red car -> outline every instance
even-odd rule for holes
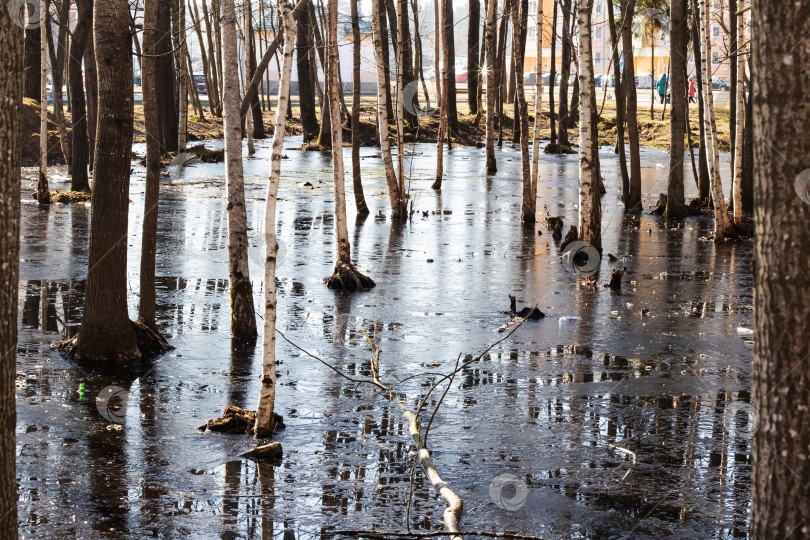
[[[466,83],[468,79],[468,73],[465,71],[456,74],[456,82],[459,83]]]

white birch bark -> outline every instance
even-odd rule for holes
[[[743,227],[742,178],[742,171],[744,131],[744,113],[745,109],[744,94],[745,55],[739,44],[736,59],[737,64],[736,107],[737,112],[735,130],[735,150],[733,158],[733,201],[734,209],[733,216],[735,225]],[[738,44],[743,42],[744,36],[744,14],[739,14],[736,21],[737,27]],[[738,9],[743,11],[745,4],[745,0],[739,0]]]
[[[295,30],[295,23],[290,4],[287,0],[279,0],[279,8],[285,35],[282,57],[282,70],[279,85],[278,104],[271,153],[271,169],[267,189],[265,219],[265,245],[266,255],[264,281],[264,323],[262,357],[262,382],[257,410],[255,433],[257,437],[271,434],[274,424],[274,405],[276,390],[275,340],[277,304],[275,280],[278,245],[276,237],[276,204],[281,168],[281,161],[285,132],[285,116],[283,112],[287,110],[289,100]]]
[[[48,144],[47,117],[48,113],[47,86],[47,63],[48,59],[47,52],[47,26],[44,19],[48,16],[47,9],[46,0],[41,0],[40,5],[41,72],[41,95],[40,142],[40,164],[37,194],[37,198],[40,203],[50,203],[50,197],[47,176]]]
[[[537,8],[535,24],[536,28],[536,54],[537,62],[535,70],[537,75],[536,80],[535,111],[535,119],[533,137],[532,169],[531,174],[532,200],[536,201],[537,187],[539,176],[539,164],[541,128],[541,121],[543,102],[542,59],[543,14],[543,1],[537,1]]]
[[[595,88],[592,54],[591,29],[591,14],[594,0],[579,0],[577,7],[577,22],[579,29],[579,78],[580,100],[579,133],[580,142],[579,157],[579,235],[581,239],[601,252],[601,223],[600,186],[597,145],[598,141],[594,139],[593,118],[593,96]]]
[[[225,148],[226,187],[227,192],[229,276],[231,288],[232,330],[236,336],[257,336],[248,261],[247,220],[245,202],[242,153],[242,140],[240,116],[240,79],[238,69],[237,36],[237,21],[234,0],[221,0],[221,27],[223,62],[223,89]]]
[[[486,68],[487,86],[486,99],[486,138],[485,142],[486,170],[488,175],[496,174],[497,170],[494,151],[495,139],[495,121],[497,98],[497,90],[495,83],[494,67],[497,63],[496,54],[496,42],[495,38],[497,6],[498,0],[489,0],[485,26]],[[542,0],[537,3],[542,4]]]
[[[345,177],[343,155],[342,129],[340,107],[340,94],[342,88],[339,82],[339,56],[337,40],[337,0],[327,0],[327,41],[326,45],[328,58],[327,66],[328,92],[328,102],[331,121],[331,133],[334,187],[335,193],[335,222],[337,245],[337,266],[346,265],[351,265],[350,248],[347,226],[345,192]],[[387,124],[381,124],[381,131],[384,127],[387,134]],[[379,110],[384,111],[386,107],[380,106]]]
[[[702,65],[705,112],[704,117],[707,144],[706,155],[710,170],[710,177],[711,191],[714,205],[715,223],[715,241],[721,240],[729,231],[731,227],[723,192],[719,168],[719,150],[717,140],[717,134],[711,78],[711,51],[710,18],[711,0],[703,0],[703,11],[702,15],[703,31],[703,60]]]
[[[404,218],[404,204],[400,200],[399,185],[393,165],[388,134],[387,104],[385,90],[384,64],[383,57],[383,46],[381,38],[381,23],[379,13],[379,0],[373,0],[372,13],[372,31],[377,73],[377,114],[381,151],[391,207],[394,218]]]

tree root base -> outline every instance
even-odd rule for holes
[[[94,362],[102,364],[113,360],[119,363],[125,363],[154,357],[174,349],[158,331],[139,321],[130,321],[136,336],[137,347],[132,351],[122,351],[113,358],[109,355],[101,355],[84,351],[78,346],[79,334],[70,339],[56,344],[53,347],[61,351],[72,360]]]
[[[220,433],[224,433],[248,435],[252,433],[255,425],[256,411],[244,409],[236,406],[227,405],[221,417],[211,420],[196,428],[201,431],[208,431]],[[286,428],[282,416],[274,413],[274,429],[280,429]]]
[[[362,274],[355,269],[354,266],[348,263],[337,263],[335,269],[334,274],[325,281],[326,286],[331,289],[349,291],[359,291],[371,289],[377,284],[369,277]]]

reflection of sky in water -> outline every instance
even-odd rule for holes
[[[675,535],[680,537],[741,536],[745,532],[749,487],[752,347],[734,329],[753,325],[750,241],[718,246],[700,239],[710,233],[711,221],[691,218],[672,230],[651,216],[624,217],[620,204],[617,160],[607,148],[601,154],[608,193],[603,197],[604,250],[621,260],[602,264],[602,278],[618,265],[629,268],[622,294],[584,289],[562,266],[550,231],[520,231],[519,151],[507,148],[498,153],[499,174],[492,179],[481,176],[483,150],[457,147],[444,159],[447,175],[440,195],[429,189],[435,175],[435,145],[420,145],[406,161],[415,213],[404,227],[391,227],[378,149],[362,148],[363,181],[372,214],[364,223],[355,223],[347,147],[347,201],[353,258],[379,285],[370,292],[345,297],[322,286],[333,265],[333,207],[330,159],[324,154],[295,150],[301,138],[291,138],[283,160],[277,231],[288,252],[278,268],[279,329],[294,341],[355,377],[368,376],[370,354],[362,332],[368,332],[382,348],[381,372],[388,381],[426,371],[449,372],[459,353],[475,354],[503,335],[493,331],[505,322],[511,293],[521,306],[537,303],[547,319],[527,323],[507,342],[459,375],[431,429],[430,442],[440,472],[465,502],[465,528],[509,530],[554,537]],[[278,436],[286,451],[283,465],[275,469],[233,459],[251,443],[244,437],[201,434],[193,428],[220,414],[225,405],[256,406],[261,344],[230,343],[223,165],[195,165],[185,169],[182,181],[162,184],[158,263],[159,324],[176,349],[139,375],[101,374],[61,359],[46,346],[77,327],[83,293],[89,206],[56,206],[46,211],[24,202],[21,280],[18,451],[22,532],[38,536],[149,536],[153,531],[168,536],[272,537],[288,525],[310,539],[323,527],[404,529],[411,444],[399,409],[369,389],[345,382],[279,338],[279,410],[289,427]],[[542,156],[538,195],[540,212],[564,216],[566,229],[577,217],[577,156]],[[252,259],[260,261],[269,140],[245,164]],[[144,169],[135,165],[131,190],[129,255],[130,313],[136,314]],[[112,383],[129,390],[124,429],[112,431],[96,409],[94,395]],[[525,505],[511,513],[490,502],[491,481],[505,473],[521,479],[529,487]],[[650,207],[666,186],[665,151],[642,151],[645,207]],[[438,528],[444,506],[419,474],[412,515],[421,528]],[[427,391],[425,377],[402,386],[412,407]],[[639,463],[624,482],[618,483],[631,463],[613,444],[636,451]],[[258,301],[262,293],[260,265],[250,265]],[[687,160],[686,198],[696,192]],[[580,324],[558,325],[559,316],[581,316]],[[80,381],[88,387],[83,401],[76,391]]]

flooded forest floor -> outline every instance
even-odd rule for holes
[[[428,442],[440,474],[464,501],[463,527],[469,530],[510,531],[550,538],[735,538],[747,535],[754,414],[750,403],[753,345],[752,240],[713,244],[709,217],[691,217],[671,228],[654,215],[624,215],[617,158],[607,146],[600,153],[607,192],[603,199],[603,245],[618,261],[602,260],[599,276],[606,280],[613,268],[628,267],[622,291],[587,287],[561,264],[558,244],[542,223],[529,231],[520,226],[520,153],[508,144],[497,151],[498,175],[485,176],[482,149],[455,146],[445,157],[446,178],[441,193],[429,189],[435,175],[435,144],[417,144],[405,159],[415,213],[404,226],[391,222],[381,162],[376,148],[362,149],[362,174],[371,216],[355,221],[349,175],[347,193],[352,254],[358,268],[378,282],[375,290],[351,295],[337,294],[322,285],[334,266],[332,167],[328,154],[300,151],[301,137],[292,137],[285,146],[279,204],[278,327],[288,339],[354,377],[369,377],[372,356],[364,332],[380,347],[384,380],[451,371],[457,359],[476,356],[503,335],[495,331],[507,321],[510,293],[521,306],[539,306],[547,318],[526,323],[509,339],[458,375],[434,421]],[[413,444],[400,409],[375,390],[345,380],[279,338],[277,409],[287,425],[276,437],[286,450],[280,465],[258,464],[235,457],[253,445],[249,437],[199,432],[196,427],[220,415],[228,404],[253,409],[258,399],[262,342],[230,339],[224,164],[196,164],[185,168],[181,177],[162,178],[158,241],[158,325],[175,349],[134,373],[109,373],[65,359],[50,346],[76,332],[82,315],[90,215],[90,204],[39,206],[30,197],[37,172],[29,168],[24,174],[17,391],[17,464],[21,537],[278,538],[288,528],[300,539],[331,538],[337,529],[405,530]],[[567,227],[578,219],[578,156],[540,156],[539,212],[562,216]],[[269,139],[245,163],[252,276],[257,307],[261,305],[264,196],[269,165]],[[145,172],[135,159],[130,192],[128,254],[130,316],[136,315]],[[410,526],[414,531],[440,530],[444,505],[417,466]],[[649,211],[666,185],[668,155],[660,149],[643,149],[643,204]],[[413,378],[397,389],[413,410],[437,375]],[[68,177],[52,173],[52,189],[65,189]],[[99,408],[100,393],[117,405]],[[695,197],[695,185],[688,179],[686,198]],[[723,156],[724,180],[728,183],[728,156]],[[426,405],[431,412],[440,397],[434,394]]]

